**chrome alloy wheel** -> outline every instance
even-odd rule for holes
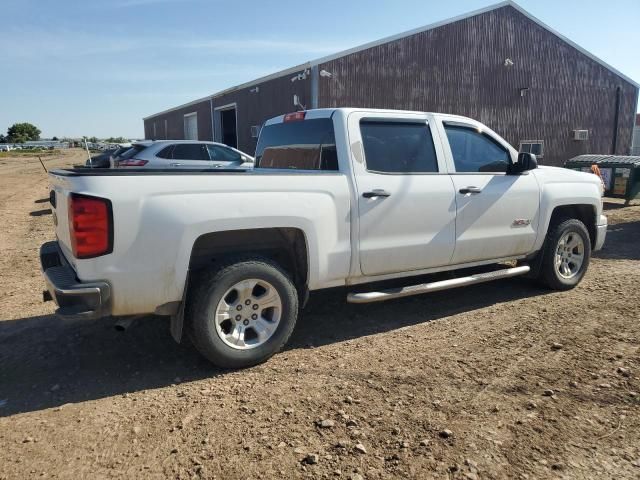
[[[282,314],[282,300],[275,287],[267,281],[256,279],[247,279],[237,283],[227,290],[217,306],[215,314],[216,330],[218,335],[225,344],[235,349],[245,350],[261,346],[273,335],[277,328]]]
[[[581,236],[575,232],[568,232],[563,235],[558,243],[555,256],[555,269],[562,278],[569,279],[573,277],[579,273],[584,262],[585,248],[584,242]]]

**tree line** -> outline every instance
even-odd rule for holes
[[[41,130],[31,123],[23,122],[25,123],[16,123],[9,127],[7,131],[7,136],[0,134],[0,143],[23,143],[29,141],[34,141],[40,139]]]
[[[16,144],[40,140],[41,130],[31,123],[25,122],[20,123],[16,123],[9,127],[6,135],[0,134],[0,143],[16,143]],[[125,143],[129,141],[123,137],[111,137],[101,140],[94,136],[92,137],[82,137],[92,143],[97,143],[102,141],[106,143]],[[55,141],[59,140],[58,137],[52,137],[51,140]]]

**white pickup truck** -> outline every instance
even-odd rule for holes
[[[292,113],[265,122],[256,149],[256,169],[194,171],[118,169],[59,170],[49,173],[57,241],[43,244],[40,255],[46,284],[45,299],[55,299],[60,317],[75,318],[152,314],[171,316],[171,333],[178,342],[186,332],[200,353],[220,367],[244,367],[266,360],[286,344],[310,291],[332,287],[360,285],[346,299],[356,303],[373,302],[525,274],[554,289],[570,289],[579,283],[586,271],[592,251],[602,248],[608,220],[602,215],[601,186],[598,176],[559,168],[537,167],[535,156],[518,152],[493,131],[475,120],[459,116],[404,111],[336,108]],[[369,291],[360,284],[447,271],[448,279],[397,288]]]

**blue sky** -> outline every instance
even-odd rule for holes
[[[44,136],[122,136],[134,138],[143,136],[142,117],[278,70],[383,37],[445,19],[496,3],[490,0],[429,1],[425,0],[331,0],[314,1],[192,0],[96,0],[89,1],[0,0],[0,134],[15,121],[29,121],[40,127]],[[640,54],[638,48],[639,0],[521,0],[519,4],[544,22],[633,79],[640,82]]]

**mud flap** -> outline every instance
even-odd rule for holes
[[[183,293],[183,297],[177,312],[173,315],[170,316],[170,331],[171,335],[176,342],[180,344],[182,339],[183,334],[184,320],[184,315],[187,296],[187,293],[190,277],[189,273],[187,273],[187,277],[185,283],[185,287]]]
[[[527,257],[526,262],[531,268],[530,272],[525,275],[524,278],[532,279],[536,280],[539,277],[546,244],[546,238],[541,249],[533,255],[529,257]]]

